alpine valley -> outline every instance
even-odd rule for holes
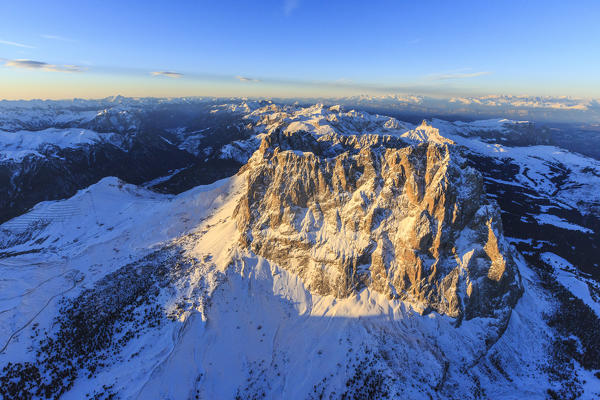
[[[0,101],[0,399],[547,399],[600,399],[600,156],[598,131],[507,119],[443,120],[416,113],[402,120],[383,99],[351,98],[318,102],[193,98],[159,99],[114,97],[101,100]]]

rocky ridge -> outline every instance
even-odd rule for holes
[[[243,246],[299,275],[310,290],[321,295],[333,295],[340,298],[348,297],[366,286],[393,298],[418,304],[424,312],[433,311],[461,319],[465,317],[505,315],[516,302],[521,292],[520,277],[508,245],[504,240],[498,205],[486,199],[480,174],[466,166],[466,161],[445,144],[429,143],[409,145],[400,138],[380,135],[347,136],[331,135],[317,138],[305,132],[283,132],[279,130],[264,137],[260,147],[240,173],[247,173],[247,194],[241,198],[235,213]]]

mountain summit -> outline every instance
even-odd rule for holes
[[[457,318],[505,314],[515,304],[521,291],[520,278],[508,244],[504,241],[498,205],[486,199],[481,175],[465,165],[466,161],[446,145],[433,142],[397,147],[398,143],[388,142],[378,143],[377,137],[361,137],[369,145],[355,146],[362,139],[356,136],[347,136],[322,142],[330,151],[322,152],[312,136],[298,132],[287,135],[277,131],[264,138],[260,147],[242,171],[247,175],[247,191],[236,208],[236,216],[242,235],[242,244],[254,252],[300,276],[308,288],[315,293],[344,298],[368,287],[389,297],[417,304],[424,311],[434,311]]]

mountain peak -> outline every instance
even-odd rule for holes
[[[235,213],[241,234],[241,243],[254,252],[300,276],[309,289],[319,294],[344,298],[367,287],[393,298],[413,303],[421,310],[431,310],[457,318],[504,314],[515,304],[521,290],[518,272],[503,234],[498,205],[486,200],[480,174],[461,164],[463,160],[444,143],[428,142],[410,146],[373,144],[354,147],[345,142],[337,142],[337,155],[323,154],[309,136],[294,132],[285,134],[285,144],[275,133],[264,139],[259,149],[242,173],[247,174],[247,193],[240,200]]]

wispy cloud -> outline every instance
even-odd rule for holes
[[[299,5],[300,0],[284,0],[284,14],[287,16],[291,15],[291,14]]]
[[[438,74],[430,75],[429,78],[431,80],[449,80],[464,79],[478,77],[492,74],[488,71],[481,71],[479,72],[458,72]]]
[[[11,46],[24,48],[28,48],[32,49],[36,47],[32,46],[16,42],[11,41],[3,40],[0,39],[0,44],[2,44]]]
[[[76,42],[76,40],[61,36],[58,35],[42,34],[41,37],[45,39],[61,41],[68,42]]]
[[[78,72],[82,72],[86,70],[85,68],[75,65],[57,65],[51,64],[44,62],[31,60],[21,59],[15,60],[5,60],[5,66],[16,68],[38,70],[42,70],[56,72],[65,72],[69,73]]]
[[[157,76],[161,77],[160,76],[172,78],[180,78],[184,76],[182,73],[175,72],[169,71],[155,71],[150,73],[152,74],[150,75]]]
[[[252,78],[241,76],[236,76],[236,80],[237,79],[242,82],[261,82],[259,81],[261,80]]]

